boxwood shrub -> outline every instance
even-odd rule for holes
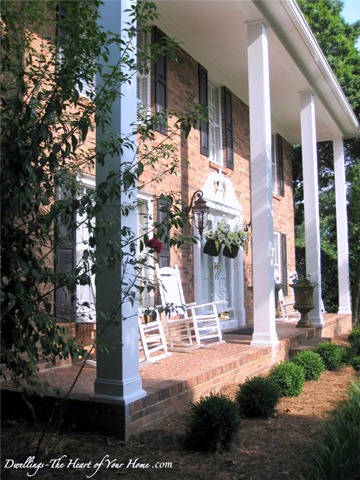
[[[330,371],[337,370],[343,363],[343,349],[338,345],[328,342],[319,343],[314,351],[319,354],[323,360],[326,369]]]
[[[325,371],[325,367],[324,362],[319,354],[313,351],[309,350],[304,350],[297,353],[297,354],[290,358],[290,361],[301,367],[304,371],[306,381],[318,380],[323,372]]]
[[[356,327],[350,334],[348,338],[348,340],[353,351],[354,351],[355,355],[360,356],[360,327]]]
[[[191,404],[191,408],[189,416],[186,421],[186,431],[184,443],[185,448],[193,450],[214,452],[228,450],[236,435],[240,426],[240,416],[237,405],[227,397],[223,395],[210,394],[209,396],[201,397],[199,401]]]
[[[280,388],[267,377],[257,376],[247,380],[240,386],[236,393],[236,402],[239,408],[240,415],[247,417],[269,418],[274,415],[278,403],[281,396]]]
[[[305,377],[304,370],[299,366],[292,362],[288,361],[284,361],[274,366],[270,371],[269,375],[269,379],[279,387],[282,396],[287,397],[298,396],[301,392],[305,381]]]

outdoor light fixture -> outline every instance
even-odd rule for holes
[[[185,206],[184,211],[187,216],[189,215],[192,210],[194,220],[194,224],[198,231],[201,239],[204,229],[206,228],[209,212],[209,208],[206,203],[206,202],[203,198],[203,192],[200,190],[196,190],[193,195],[191,199],[190,206]],[[198,197],[194,200],[196,195]]]

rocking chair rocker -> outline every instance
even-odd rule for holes
[[[156,272],[159,285],[161,300],[163,308],[166,307],[166,323],[170,348],[174,349],[175,346],[189,348],[198,348],[204,346],[210,342],[223,343],[222,334],[216,304],[212,303],[198,304],[194,303],[186,304],[184,298],[180,275],[178,266],[161,268],[156,263]]]

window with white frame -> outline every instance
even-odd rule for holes
[[[219,88],[212,83],[210,81],[208,84],[208,96],[209,118],[209,131],[210,153],[210,160],[222,166],[222,146],[221,123],[221,93]]]
[[[274,272],[275,282],[281,282],[282,278],[281,258],[280,241],[280,233],[278,232],[274,232]]]
[[[75,254],[77,267],[81,267],[83,272],[88,278],[89,282],[86,284],[78,284],[76,288],[76,321],[88,323],[96,321],[96,314],[95,301],[96,297],[95,280],[95,275],[91,272],[93,263],[91,256],[94,252],[94,248],[90,247],[90,236],[94,234],[92,231],[95,226],[95,218],[88,219],[86,212],[78,213],[76,217],[76,230],[75,235],[76,243]],[[84,196],[91,196],[95,188],[95,177],[84,174],[79,180],[78,193],[79,200]],[[86,250],[89,255],[84,255]]]
[[[277,157],[277,153],[276,148],[277,150],[276,139],[276,135],[273,134],[272,137],[272,193],[276,195],[278,192],[277,171],[277,160],[276,162]]]
[[[137,99],[139,108],[148,108],[151,102],[150,99],[150,61],[149,57],[150,41],[150,32],[143,31],[139,31],[137,35],[137,65],[138,69],[137,76]]]
[[[139,308],[146,308],[154,305],[154,290],[147,288],[153,284],[154,277],[153,276],[153,259],[147,255],[146,249],[142,250],[138,248],[138,258],[141,268],[138,272],[138,285],[143,288],[139,289],[138,304]],[[140,246],[140,241],[146,233],[151,236],[152,224],[152,204],[151,199],[144,196],[139,196],[138,200],[137,211],[138,223],[137,236],[139,240],[138,245]]]
[[[79,65],[77,65],[78,71],[74,77],[74,82],[80,97],[87,99],[93,99],[95,95],[96,85],[95,58],[90,58],[87,56],[83,56]],[[61,1],[58,6],[56,31],[57,43],[57,50],[56,67],[59,77],[65,73],[61,73],[67,70],[66,60],[64,50],[63,42],[68,43],[67,37],[62,26],[62,23],[68,15],[66,1]],[[86,35],[82,35],[82,39],[86,39]]]

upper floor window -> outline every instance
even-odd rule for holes
[[[139,31],[137,37],[137,69],[138,67],[137,76],[137,99],[139,106],[144,107],[149,107],[151,102],[150,99],[150,57],[149,53],[150,47],[150,33],[145,31]]]
[[[285,195],[285,174],[284,169],[283,138],[278,134],[273,134],[272,137],[272,190],[273,194],[283,196]]]
[[[73,20],[74,13],[73,9],[77,7],[63,0],[59,4],[57,8],[56,37],[57,49],[56,68],[56,72],[59,78],[71,79],[72,83],[77,90],[80,97],[90,100],[95,97],[96,83],[96,57],[92,50],[86,49],[88,34],[86,30],[78,26],[77,32],[78,38],[75,40],[69,33],[69,26],[71,27]],[[78,48],[73,47],[78,43]],[[80,50],[83,52],[79,55]]]
[[[212,83],[210,81],[208,84],[208,96],[209,118],[209,132],[210,154],[210,159],[217,164],[222,165],[222,145],[221,122],[221,93],[219,88]]]

